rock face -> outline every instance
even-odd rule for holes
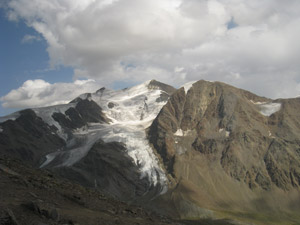
[[[184,200],[206,209],[219,210],[229,210],[249,211],[277,209],[284,205],[291,210],[295,210],[290,204],[295,196],[300,197],[300,156],[299,152],[300,136],[300,99],[283,99],[273,100],[257,96],[249,92],[218,82],[197,81],[187,90],[181,88],[171,96],[168,102],[162,109],[150,128],[148,136],[155,149],[161,156],[165,166],[175,185],[172,191],[173,201],[176,205]],[[263,206],[257,202],[263,201]],[[175,200],[175,196],[181,196]]]
[[[106,123],[110,121],[110,120],[106,118],[102,111],[101,107],[94,102],[87,99],[77,99],[75,108],[71,107],[63,113],[54,112],[52,116],[54,120],[58,122],[63,128],[64,126],[65,131],[70,131],[73,129],[81,128],[81,127],[85,126],[89,123],[105,122]]]
[[[1,126],[2,132],[0,132],[0,154],[6,154],[14,156],[22,159],[35,165],[39,165],[42,156],[54,150],[62,147],[65,145],[65,141],[56,134],[57,128],[53,126],[50,126],[37,116],[33,110],[30,109],[19,112],[20,116],[14,120],[8,120],[2,123],[1,122]]]

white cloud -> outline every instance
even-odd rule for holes
[[[35,41],[40,41],[42,40],[41,37],[33,35],[27,35],[29,34],[25,35],[21,41],[21,43],[31,43]]]
[[[51,84],[43,80],[37,79],[39,80],[28,80],[24,82],[22,86],[17,89],[10,91],[7,95],[0,98],[3,108],[22,108],[39,107],[52,105],[59,104],[64,104],[69,102],[77,97],[83,93],[91,93],[96,91],[100,87],[98,83],[91,79],[87,80],[77,80],[72,83],[57,83]]]
[[[298,95],[300,91],[300,65],[298,61],[300,57],[300,0],[263,0],[136,0],[10,0],[9,5],[9,18],[16,19],[24,19],[28,25],[32,27],[41,34],[48,44],[48,51],[52,65],[62,64],[73,67],[75,72],[75,78],[88,78],[99,80],[104,84],[108,85],[114,82],[130,80],[135,83],[154,78],[178,86],[189,81],[202,79],[223,81],[270,97],[288,97]],[[183,71],[177,70],[184,67]]]

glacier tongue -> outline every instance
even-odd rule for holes
[[[147,177],[154,186],[159,183],[165,187],[164,193],[166,190],[167,184],[167,180],[166,176],[160,167],[157,158],[154,154],[152,149],[150,146],[146,137],[145,129],[151,125],[151,123],[155,118],[163,106],[167,102],[158,102],[157,100],[163,92],[157,89],[149,89],[148,86],[150,82],[149,81],[139,85],[128,89],[124,89],[120,91],[116,91],[104,90],[100,93],[93,94],[92,99],[98,103],[103,109],[106,116],[113,121],[112,124],[108,125],[110,131],[100,137],[107,142],[116,141],[125,143],[129,155],[134,161],[139,168],[141,173],[141,178]]]

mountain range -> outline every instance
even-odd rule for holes
[[[20,159],[38,170],[45,170],[89,188],[100,190],[108,195],[131,204],[136,204],[174,218],[189,219],[214,218],[227,218],[243,224],[300,224],[300,98],[271,100],[220,82],[197,81],[189,83],[178,89],[166,84],[151,80],[139,85],[121,90],[100,89],[94,93],[85,93],[79,96],[68,104],[23,110],[0,118],[0,154]]]

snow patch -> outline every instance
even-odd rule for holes
[[[224,128],[220,128],[219,131],[219,133],[224,133],[226,137],[229,137],[230,135],[230,131],[225,130]]]
[[[182,129],[178,129],[174,134],[175,136],[182,137],[187,135],[192,131],[190,130],[183,131]]]
[[[189,82],[185,84],[182,86],[180,87],[183,87],[185,91],[186,95],[188,91],[196,81],[192,81],[190,82]]]
[[[269,116],[273,114],[274,113],[275,113],[281,109],[281,104],[279,103],[267,103],[269,104],[264,104],[260,105],[261,111],[260,109],[261,114],[263,114],[265,116]]]
[[[174,134],[176,136],[184,136],[184,131],[182,129],[178,129]]]
[[[56,155],[53,153],[46,155],[46,159],[42,165],[39,167],[41,168],[45,167],[47,165],[52,161],[53,161]]]
[[[276,103],[268,102],[270,103],[262,102],[253,102],[251,99],[251,102],[259,107],[259,110],[262,115],[266,116],[270,116],[275,113],[281,109],[281,103]]]
[[[252,100],[249,101],[252,102],[252,103],[257,105],[266,104],[266,102],[255,102]]]
[[[226,137],[229,137],[230,136],[230,132],[228,131],[226,131],[225,134]]]

